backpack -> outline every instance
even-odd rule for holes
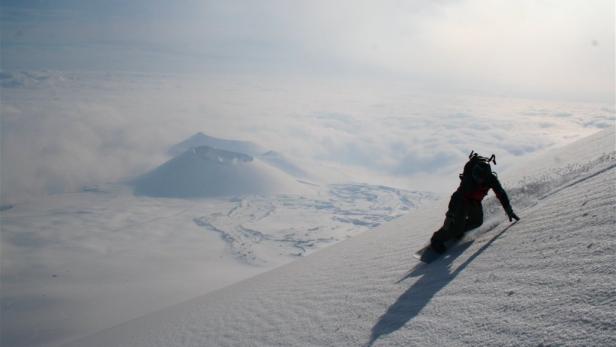
[[[469,156],[469,161],[465,165],[463,171],[459,176],[461,180],[465,177],[472,177],[473,171],[477,166],[482,172],[488,172],[492,173],[490,162],[494,163],[496,166],[495,155],[493,154],[488,158],[481,156],[477,153],[472,150]]]

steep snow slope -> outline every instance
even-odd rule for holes
[[[315,253],[305,259],[196,299],[126,323],[74,343],[73,346],[224,346],[247,345],[263,346],[350,345],[494,345],[616,345],[616,243],[613,236],[616,223],[616,158],[613,128],[535,160],[531,176],[502,176],[522,221],[510,226],[500,211],[491,212],[485,224],[443,258],[427,266],[417,262],[411,255],[441,223],[446,200],[430,208],[418,210],[370,232]],[[487,211],[496,210],[492,199],[486,203]],[[569,160],[564,162],[554,159],[560,156]]]

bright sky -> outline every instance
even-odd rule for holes
[[[100,0],[90,1],[62,0],[56,1],[2,0],[2,69],[41,68],[79,70],[108,70],[197,73],[220,71],[233,74],[322,75],[341,77],[362,75],[375,78],[408,80],[430,89],[514,94],[524,96],[609,101],[614,101],[614,76],[615,6],[612,0],[432,1],[327,1],[321,0],[299,1],[270,0],[258,1],[166,1],[154,0],[118,1]]]
[[[518,157],[561,144],[616,124],[615,104],[614,1],[550,1],[392,1],[263,0],[259,1],[65,0],[0,0],[2,115],[0,127],[2,150],[2,198],[77,190],[83,185],[118,181],[141,174],[165,161],[166,148],[200,131],[211,136],[256,142],[266,148],[277,150],[311,168],[324,163],[324,172],[354,172],[340,179],[401,186],[452,189],[433,176],[440,173],[455,185],[457,171],[471,150],[497,154],[504,168]]]

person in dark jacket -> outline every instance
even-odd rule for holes
[[[488,159],[471,152],[470,159],[464,168],[463,174],[460,175],[461,181],[458,188],[451,197],[443,226],[432,235],[431,242],[431,248],[438,253],[442,253],[446,251],[445,242],[451,239],[461,239],[467,231],[471,230],[480,226],[483,222],[483,211],[481,202],[491,188],[494,191],[510,220],[519,220],[519,217],[514,213],[507,195],[496,176],[492,171],[489,162],[495,162],[494,155]]]

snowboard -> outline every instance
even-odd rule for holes
[[[431,248],[429,242],[423,247],[419,250],[414,253],[413,256],[423,262],[428,264],[436,260],[447,253],[450,248],[459,242],[459,240],[450,240],[444,243],[447,250],[443,254],[438,253]]]
[[[453,248],[463,240],[473,240],[477,237],[478,233],[471,231],[463,237],[459,239],[455,239],[449,240],[445,242],[446,251],[444,253],[440,254],[434,251],[430,246],[430,242],[413,254],[414,257],[427,264],[428,264],[434,261],[450,252],[452,248]],[[489,244],[501,235],[518,222],[518,219],[509,224],[504,227],[498,234],[494,236],[488,244]],[[488,233],[499,226],[501,224],[498,224],[481,233],[482,234]]]

